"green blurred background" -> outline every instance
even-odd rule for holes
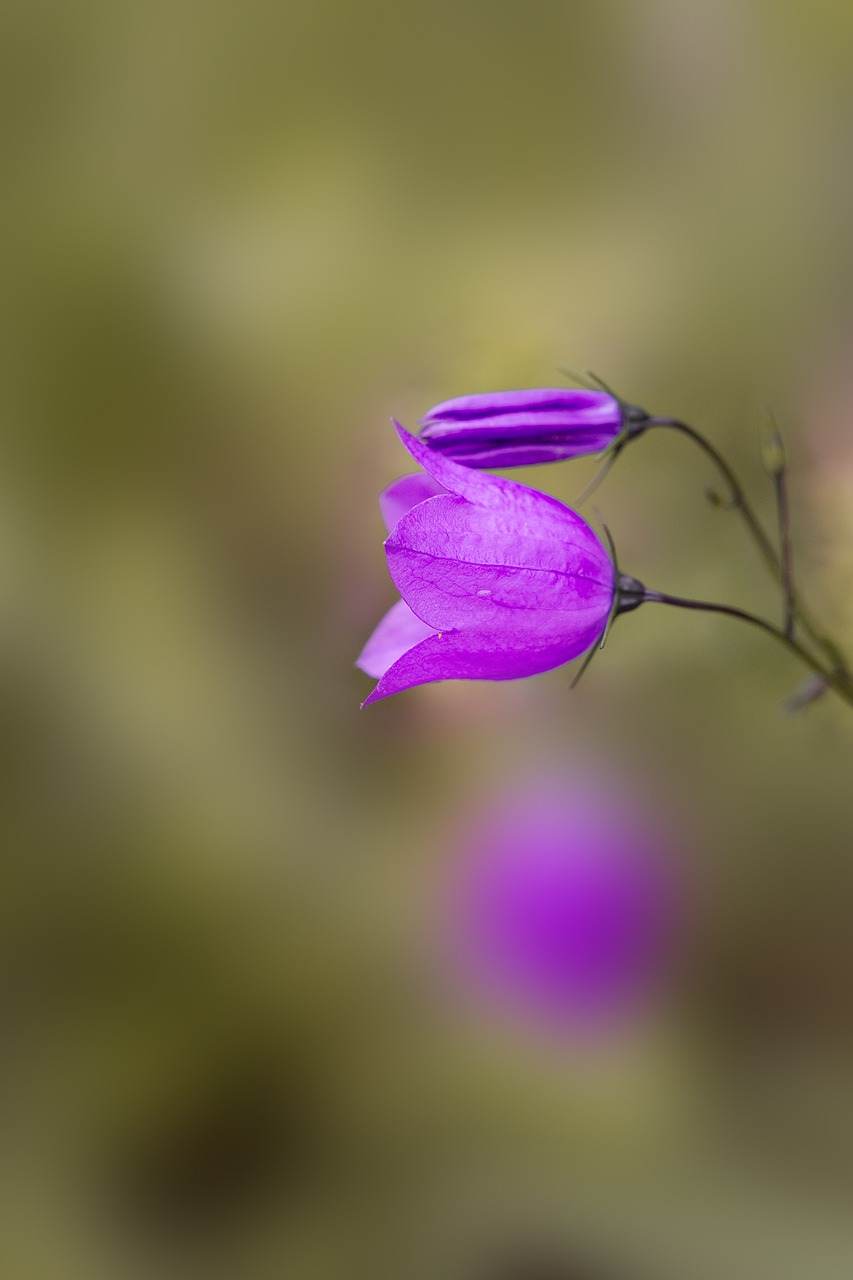
[[[0,17],[3,195],[0,211],[0,667],[4,822],[0,906],[0,1233],[3,1275],[11,1277],[293,1277],[297,1280],[585,1280],[589,1277],[843,1277],[853,1272],[853,718],[837,699],[785,720],[778,706],[802,674],[781,649],[725,620],[648,610],[625,619],[574,694],[565,669],[516,685],[442,684],[358,712],[371,683],[351,663],[393,593],[385,571],[375,494],[406,466],[387,418],[413,424],[432,403],[466,391],[554,384],[557,364],[594,368],[634,402],[693,421],[729,452],[769,521],[773,498],[756,451],[759,404],[775,405],[788,440],[797,573],[812,606],[853,650],[853,374],[851,368],[853,9],[839,0],[455,1],[418,5],[320,0],[117,3],[5,0]],[[539,762],[565,759],[643,780],[685,831],[682,853],[701,902],[673,993],[654,1017],[597,1052],[474,1025],[435,982],[436,878],[457,813]],[[624,569],[655,587],[773,612],[779,605],[736,518],[704,502],[708,467],[687,443],[656,432],[630,450],[595,498],[614,533]],[[586,462],[524,476],[571,502],[595,470]]]

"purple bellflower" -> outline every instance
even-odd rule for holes
[[[468,395],[445,401],[430,410],[421,423],[420,436],[430,448],[472,468],[502,468],[552,462],[604,451],[641,432],[649,416],[639,407],[623,403],[615,396],[603,390],[546,388]]]
[[[569,781],[547,776],[510,788],[490,803],[471,825],[451,866],[446,898],[456,972],[478,997],[512,1014],[565,1027],[589,1029],[619,1024],[645,1006],[665,978],[682,925],[684,888],[667,828],[636,805],[618,805],[611,785],[577,777]]]
[[[394,422],[402,444],[427,474],[405,476],[385,491],[380,502],[390,533],[385,545],[390,574],[402,597],[381,621],[356,662],[361,669],[379,681],[364,705],[417,685],[449,679],[511,680],[551,670],[586,652],[601,638],[613,608],[617,585],[615,569],[602,543],[581,517],[554,498],[515,482],[477,472],[433,451]]]

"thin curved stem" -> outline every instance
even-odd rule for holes
[[[702,433],[679,419],[653,416],[647,422],[646,427],[669,427],[688,437],[702,449],[715,465],[729,488],[731,504],[738,509],[771,572],[786,591],[793,589],[786,577],[785,564],[765,531],[747,498],[743,488],[730,466],[718,451]],[[828,657],[834,670],[844,678],[848,677],[847,663],[839,648],[822,632],[801,603],[791,594],[791,605],[793,612],[803,629]]]
[[[644,602],[660,603],[686,609],[723,614],[748,623],[762,630],[771,636],[802,661],[851,705],[853,705],[853,683],[846,674],[835,669],[828,669],[818,662],[809,651],[794,638],[761,617],[735,607],[674,596],[660,592],[645,590]]]

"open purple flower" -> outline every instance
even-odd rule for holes
[[[547,388],[496,392],[462,396],[437,405],[422,419],[420,436],[431,448],[465,465],[477,468],[502,468],[558,461],[605,450],[621,439],[640,431],[648,416],[637,406],[624,404],[613,395],[601,390]]]
[[[602,543],[581,517],[552,497],[512,481],[473,471],[435,452],[395,423],[402,444],[428,474],[403,477],[384,493],[381,505],[391,531],[385,545],[390,574],[402,597],[379,624],[356,663],[379,681],[366,704],[417,685],[449,679],[506,680],[534,675],[558,667],[590,649],[602,635],[614,603],[616,572]]]

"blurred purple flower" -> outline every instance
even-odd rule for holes
[[[540,781],[496,802],[469,834],[450,884],[455,950],[467,982],[509,1010],[575,1027],[601,1026],[621,1020],[642,1005],[658,986],[671,957],[682,908],[682,888],[666,833],[644,813],[614,808],[613,797],[588,784]]]
[[[421,422],[420,436],[430,448],[472,468],[503,468],[562,460],[605,450],[625,434],[637,434],[648,416],[638,407],[624,404],[608,392],[596,390],[547,388],[468,395],[446,401],[432,408]]]
[[[555,499],[518,483],[472,471],[431,450],[395,423],[402,444],[428,474],[403,477],[382,494],[381,507],[391,531],[385,545],[390,574],[402,597],[379,624],[356,663],[379,682],[364,705],[416,685],[448,679],[506,680],[533,675],[558,667],[590,649],[603,633],[614,600],[615,571],[601,542],[581,517]]]

